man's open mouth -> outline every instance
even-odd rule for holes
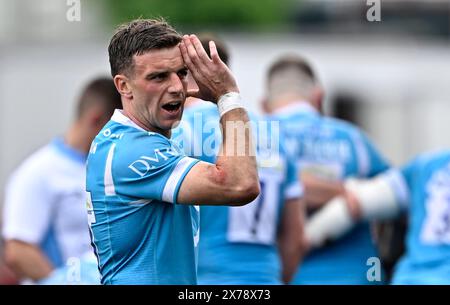
[[[181,106],[181,102],[172,102],[167,104],[166,104],[162,106],[162,108],[169,112],[175,112],[179,110]]]

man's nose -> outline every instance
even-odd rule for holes
[[[170,79],[170,84],[168,89],[169,93],[178,95],[182,93],[184,88],[183,83],[183,82],[180,78],[176,73],[172,73]]]

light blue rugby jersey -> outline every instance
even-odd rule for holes
[[[348,177],[371,177],[387,169],[388,165],[364,134],[351,124],[337,119],[323,117],[311,106],[304,102],[299,102],[287,106],[269,118],[280,120],[281,129],[287,139],[288,155],[295,160],[300,171],[306,171],[311,172],[325,179],[340,181]],[[303,261],[294,279],[292,284],[369,284],[366,274],[368,268],[366,263],[368,258],[377,256],[376,248],[372,241],[369,224],[363,223],[356,226],[353,230],[337,241],[331,244],[311,252]]]
[[[281,138],[280,153],[274,153],[278,150],[270,150],[270,145],[278,147],[275,134],[278,134],[276,126],[257,124],[251,127],[255,133],[257,129],[258,157],[258,170],[261,186],[261,193],[255,201],[242,207],[210,206],[200,206],[200,238],[199,245],[198,278],[199,284],[281,284],[281,264],[276,245],[276,235],[285,199],[298,198],[302,193],[301,187],[296,175],[294,164],[286,161]],[[215,163],[216,158],[222,139],[217,108],[214,104],[203,102],[185,110],[181,124],[173,133],[172,138],[183,146],[186,153],[208,162]],[[258,122],[255,116],[251,116],[252,122]],[[274,136],[270,137],[272,132]]]
[[[450,284],[450,150],[421,155],[399,170],[392,170],[387,173],[400,201],[408,212],[409,218],[406,240],[406,251],[395,267],[392,284]]]
[[[117,109],[112,118],[94,140],[88,158],[87,170],[88,214],[94,246],[98,257],[102,284],[196,284],[195,256],[193,227],[197,221],[198,213],[193,206],[177,204],[177,197],[180,186],[186,174],[198,160],[187,157],[168,139],[160,134],[146,131],[136,125]]]

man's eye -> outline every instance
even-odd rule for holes
[[[178,73],[179,77],[184,78],[187,76],[188,72],[187,70],[180,70]]]
[[[168,76],[164,73],[160,74],[157,74],[152,76],[151,75],[149,79],[152,80],[163,80]]]

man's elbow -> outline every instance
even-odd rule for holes
[[[247,204],[253,201],[259,196],[260,192],[260,188],[259,181],[257,180],[255,181],[251,181],[247,183],[242,184],[238,189],[237,192],[237,198],[235,202],[234,206],[242,206]]]
[[[243,198],[245,202],[244,205],[253,201],[259,196],[260,192],[260,186],[259,181],[252,181],[245,189],[244,191]]]

